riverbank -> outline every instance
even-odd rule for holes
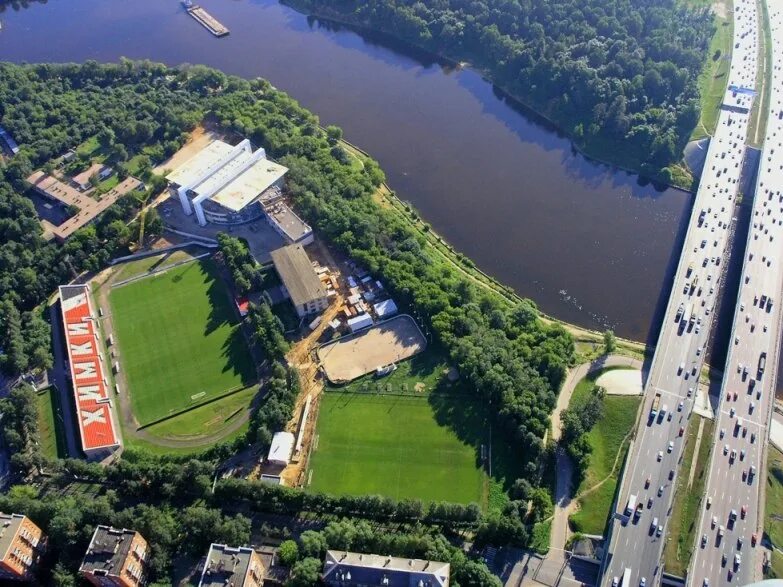
[[[666,168],[670,177],[657,176],[644,172],[640,163],[632,159],[623,140],[602,140],[596,139],[588,143],[584,141],[580,142],[574,136],[563,129],[562,122],[557,121],[520,95],[498,83],[488,69],[476,63],[467,62],[449,54],[438,52],[427,46],[404,39],[386,31],[373,28],[362,22],[348,19],[329,10],[316,9],[297,0],[280,0],[281,3],[305,15],[343,26],[358,32],[387,38],[430,55],[434,58],[455,68],[470,68],[478,73],[509,101],[551,125],[559,133],[570,141],[572,148],[590,161],[610,166],[615,169],[633,174],[658,185],[673,188],[693,194],[697,182],[682,159]]]
[[[524,299],[513,290],[477,267],[473,261],[458,251],[421,218],[416,210],[409,204],[400,199],[394,191],[384,182],[375,193],[375,200],[384,208],[395,211],[403,219],[426,241],[432,251],[461,273],[468,277],[478,285],[496,293],[509,304],[516,304]],[[539,310],[540,318],[548,324],[556,323],[566,329],[574,338],[579,359],[583,361],[594,359],[603,352],[603,333],[562,321],[554,317],[545,314]],[[617,337],[617,353],[639,359],[651,356],[654,349],[640,342]],[[348,152],[359,159],[372,158],[368,153],[344,139],[339,142]]]

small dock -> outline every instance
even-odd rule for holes
[[[188,13],[198,22],[210,32],[217,37],[222,37],[229,34],[230,30],[208,13],[205,9],[198,5],[191,4],[185,6]]]

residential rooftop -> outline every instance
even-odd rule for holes
[[[263,583],[264,569],[261,559],[253,549],[248,547],[231,547],[219,544],[211,544],[198,587],[219,587],[232,586],[236,587],[251,586],[259,586]]]
[[[450,579],[450,564],[445,562],[402,558],[373,554],[366,554],[344,551],[329,550],[326,554],[322,579],[328,584],[367,585],[377,585],[385,587],[448,587]]]

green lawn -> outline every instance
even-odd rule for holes
[[[438,405],[426,396],[369,394],[338,392],[326,392],[321,399],[318,424],[318,445],[311,458],[311,489],[334,494],[382,494],[396,499],[417,498],[424,501],[483,502],[485,476],[480,466],[476,444],[460,439],[454,427],[438,422],[446,416],[456,416],[479,437],[486,420],[486,413],[481,402],[468,397],[451,395]],[[444,416],[443,410],[453,413]]]
[[[63,425],[62,415],[57,397],[57,391],[51,387],[37,394],[38,422],[41,450],[44,455],[52,459],[63,458],[67,457]]]
[[[700,119],[692,134],[691,139],[700,139],[713,134],[716,127],[722,101],[727,83],[730,64],[729,57],[732,51],[733,27],[733,22],[730,17],[725,19],[716,15],[714,22],[716,31],[711,41],[707,60],[698,81],[701,98],[701,114]],[[727,10],[730,10],[730,2],[726,1],[721,3],[727,5]]]
[[[703,498],[713,436],[714,424],[712,420],[704,420],[704,427],[698,455],[694,456],[698,431],[701,418],[696,415],[688,425],[685,448],[677,479],[677,486],[673,504],[673,511],[667,531],[667,539],[664,551],[664,564],[666,571],[679,576],[685,576],[692,552],[695,538],[695,532],[701,503]],[[696,466],[692,486],[687,486],[691,469]]]
[[[140,424],[145,425],[166,416],[205,402],[231,390],[250,385],[256,378],[255,369],[234,315],[230,300],[212,262],[204,260],[186,264],[160,274],[112,289],[110,299],[121,364],[127,379],[134,413]]]
[[[769,444],[768,461],[768,471],[766,479],[766,491],[764,531],[775,546],[779,549],[783,549],[783,453]],[[783,578],[783,574],[778,576]]]
[[[188,439],[197,440],[201,437],[218,434],[231,426],[242,417],[257,391],[257,386],[251,386],[214,402],[201,406],[170,419],[146,428],[147,432],[161,438]]]
[[[603,481],[599,488],[578,499],[580,510],[570,518],[570,522],[575,531],[590,534],[603,534],[609,515],[623,461],[624,453],[627,449],[629,442],[624,440],[635,424],[637,410],[642,398],[637,396],[606,396],[604,400],[604,416],[596,424],[588,435],[588,439],[592,448],[590,462],[584,478],[577,491],[578,495]],[[611,473],[616,457],[622,451],[616,469]],[[580,390],[578,386],[574,395]]]

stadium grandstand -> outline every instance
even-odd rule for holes
[[[190,215],[195,213],[199,225],[204,226],[208,223],[223,224],[243,224],[264,217],[273,228],[290,242],[307,244],[312,241],[312,230],[283,201],[284,176],[289,169],[268,159],[263,148],[253,151],[249,140],[245,139],[234,147],[221,140],[213,141],[167,176],[172,197],[177,197],[185,214]]]
[[[106,363],[101,353],[100,334],[90,298],[89,286],[84,284],[60,286],[59,291],[70,375],[77,412],[78,426],[83,451],[88,458],[100,458],[113,451],[121,445],[114,419],[105,367]]]

